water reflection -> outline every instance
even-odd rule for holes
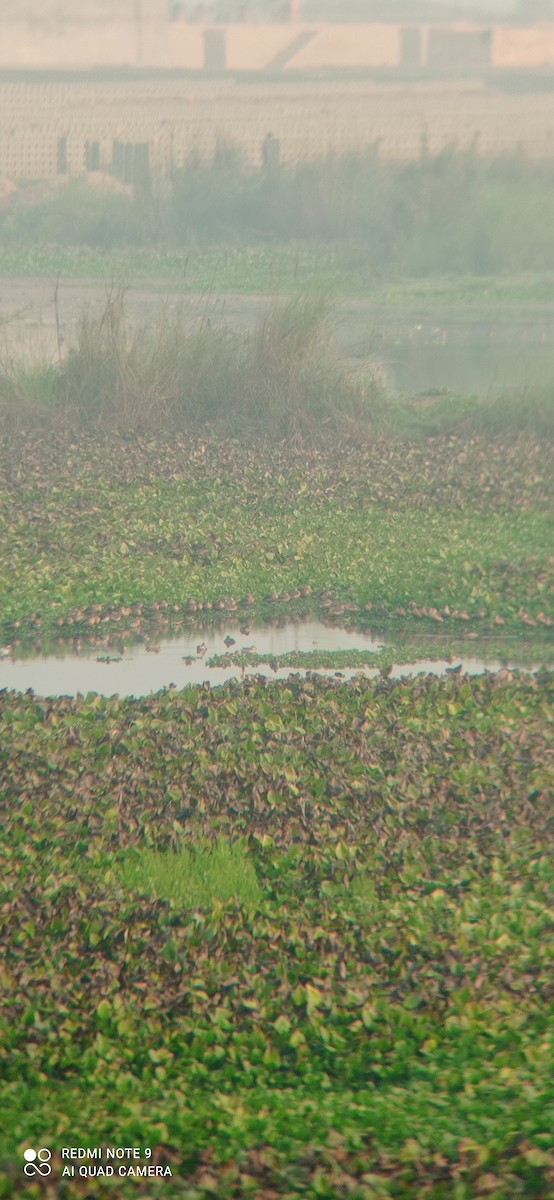
[[[0,659],[0,687],[23,691],[30,688],[39,695],[54,696],[93,692],[107,695],[144,696],[173,685],[178,688],[209,682],[213,687],[228,680],[258,675],[274,679],[285,679],[297,669],[278,665],[280,656],[294,652],[363,651],[377,653],[385,644],[382,636],[375,631],[362,631],[340,628],[311,620],[300,624],[290,622],[279,626],[252,623],[247,636],[240,633],[233,622],[217,627],[181,631],[178,636],[155,643],[137,643],[118,651],[90,645],[74,650],[19,658],[11,653]],[[484,654],[473,645],[458,661],[462,671],[472,674],[517,665],[517,654],[504,660]],[[450,661],[445,658],[439,660],[423,659],[410,666],[397,665],[390,672],[391,679],[428,672],[439,675],[453,668]],[[360,673],[369,678],[378,678],[380,669],[368,665],[348,668],[317,668],[318,675],[348,679]],[[268,656],[263,665],[248,665],[248,654]],[[208,666],[208,660],[215,655],[227,657],[223,666]],[[240,665],[234,659],[237,653],[244,657]]]
[[[393,391],[403,394],[418,394],[440,390],[457,394],[482,396],[491,391],[497,393],[519,386],[541,386],[545,380],[554,379],[554,347],[550,345],[493,344],[485,345],[476,343],[470,345],[448,344],[445,330],[445,343],[436,345],[405,344],[387,348],[382,363],[383,380]]]

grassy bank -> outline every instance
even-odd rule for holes
[[[75,246],[12,244],[0,244],[0,274],[5,277],[44,277],[77,280],[85,295],[90,282],[116,283],[122,281],[154,291],[211,296],[228,293],[273,297],[323,292],[338,298],[360,298],[398,308],[438,309],[444,304],[474,308],[492,305],[509,308],[524,305],[550,307],[554,290],[554,276],[551,270],[511,272],[500,275],[474,275],[466,271],[451,275],[381,277],[366,267],[354,247],[301,242],[285,245],[224,244],[167,249],[133,247],[102,250],[82,245]]]
[[[490,275],[513,271],[554,269],[554,237],[550,218],[553,175],[551,163],[534,163],[523,157],[484,159],[473,152],[450,150],[409,163],[380,160],[374,153],[337,157],[268,172],[247,168],[233,147],[221,147],[212,163],[189,162],[163,189],[143,190],[132,196],[70,182],[49,193],[43,188],[24,190],[15,206],[0,215],[0,229],[4,243],[82,245],[109,250],[127,246],[164,247],[220,243],[270,243],[309,242],[356,247],[367,268],[377,274],[427,276],[445,272]]]
[[[52,1147],[55,1194],[66,1199],[136,1196],[137,1180],[59,1179],[63,1145],[148,1147],[174,1178],[149,1182],[148,1195],[173,1194],[191,1200],[240,1197],[374,1200],[378,1197],[472,1200],[480,1195],[550,1197],[554,1183],[552,1150],[552,865],[545,849],[552,837],[551,676],[540,681],[463,680],[341,685],[307,682],[167,694],[143,701],[4,696],[2,708],[2,939],[9,949],[3,963],[1,1195],[33,1200],[38,1186],[22,1176],[23,1149],[31,1144]],[[248,898],[221,900],[206,892],[205,838],[236,846],[234,857],[257,883]],[[184,896],[160,899],[165,876],[184,871]],[[152,888],[152,863],[162,884]]]

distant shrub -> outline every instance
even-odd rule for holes
[[[484,160],[472,151],[460,152],[449,148],[436,157],[425,157],[416,163],[380,162],[376,154],[337,156],[271,174],[245,169],[234,161],[227,165],[192,162],[175,176],[167,227],[182,240],[286,240],[310,239],[351,243],[375,271],[427,276],[439,273],[490,274],[508,271],[554,268],[554,224],[551,219],[551,200],[554,177],[553,165],[511,157]]]
[[[3,217],[0,227],[4,239],[20,243],[35,242],[57,244],[61,246],[82,245],[108,250],[121,246],[144,245],[156,241],[159,236],[159,222],[149,199],[101,189],[79,182],[71,182],[57,188],[55,192],[13,208]]]
[[[117,247],[155,245],[159,248],[198,244],[246,242],[251,245],[305,241],[336,243],[377,275],[424,276],[452,274],[491,275],[517,271],[554,270],[554,224],[552,217],[554,165],[514,156],[485,159],[472,150],[462,152],[452,148],[412,163],[381,161],[373,150],[361,155],[336,156],[270,172],[245,166],[238,148],[221,143],[210,163],[192,157],[160,194],[142,190],[135,198],[71,183],[35,203],[15,207],[0,216],[0,233],[10,242],[89,246],[109,250]]]
[[[500,396],[490,397],[478,406],[477,411],[472,414],[469,422],[476,432],[500,433],[509,429],[515,434],[531,431],[537,436],[551,440],[554,436],[554,380],[539,386],[514,388]]]

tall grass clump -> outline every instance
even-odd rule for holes
[[[554,439],[554,380],[542,385],[526,386],[512,389],[500,395],[488,397],[478,405],[468,418],[467,424],[471,431],[480,434],[497,434],[509,431],[515,435],[531,431],[538,437],[550,440]]]
[[[307,298],[271,306],[255,331],[243,334],[204,318],[193,322],[184,310],[164,314],[149,327],[134,327],[126,320],[122,292],[111,294],[101,315],[83,314],[68,352],[42,371],[46,392],[40,415],[70,426],[143,432],[208,431],[231,438],[305,441],[314,443],[369,431],[385,400],[378,386],[370,377],[366,382],[349,374],[329,345],[328,327],[332,307],[325,299]],[[17,412],[20,420],[32,419],[34,409],[23,375],[12,370],[11,382],[4,401],[4,424]]]
[[[278,441],[286,440],[315,442],[341,436],[361,434],[375,426],[385,402],[384,392],[373,378],[357,378],[345,368],[329,343],[328,324],[333,312],[332,304],[324,297],[295,298],[284,305],[272,304],[256,330],[244,341],[240,387],[235,397],[234,409],[239,426],[258,435],[265,434]]]
[[[5,352],[0,359],[0,432],[14,432],[21,429],[46,427],[56,420],[58,410],[59,384],[59,375],[55,365],[44,358],[30,359],[26,356],[16,357]]]
[[[373,375],[350,372],[331,345],[329,326],[334,306],[324,297],[304,297],[270,305],[254,330],[244,333],[184,310],[165,312],[149,326],[134,326],[126,318],[122,291],[109,294],[102,314],[83,313],[69,348],[52,361],[12,351],[0,354],[0,433],[35,428],[85,429],[91,432],[153,433],[168,437],[177,432],[254,442],[322,445],[383,436],[410,440],[450,433],[517,436],[525,432],[550,439],[554,438],[554,381],[547,385],[514,389],[484,397],[443,396],[433,405],[422,408],[414,398],[389,395]]]
[[[149,848],[134,852],[121,867],[120,876],[125,886],[132,890],[170,901],[177,906],[195,908],[233,900],[252,910],[260,904],[262,893],[253,864],[248,857],[245,843],[241,841],[229,843],[221,839],[214,843],[200,842],[191,848],[184,848],[177,853],[162,853]]]

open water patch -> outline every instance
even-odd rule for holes
[[[441,674],[462,672],[472,675],[505,669],[537,669],[541,664],[518,663],[517,648],[500,657],[497,647],[489,652],[471,642],[456,660],[431,639],[432,655],[409,662],[398,647],[398,663],[379,661],[388,645],[379,631],[349,629],[315,620],[258,624],[252,622],[244,634],[231,619],[228,624],[183,630],[175,637],[118,646],[114,642],[60,646],[56,652],[27,654],[9,646],[0,649],[0,689],[30,690],[44,697],[71,696],[90,693],[142,697],[169,687],[209,684],[214,687],[230,680],[259,676],[272,679],[285,679],[292,675],[313,673],[330,678],[349,679],[361,674],[370,679],[385,674],[391,678],[411,677],[421,673]],[[337,665],[329,665],[329,656],[337,654]]]

